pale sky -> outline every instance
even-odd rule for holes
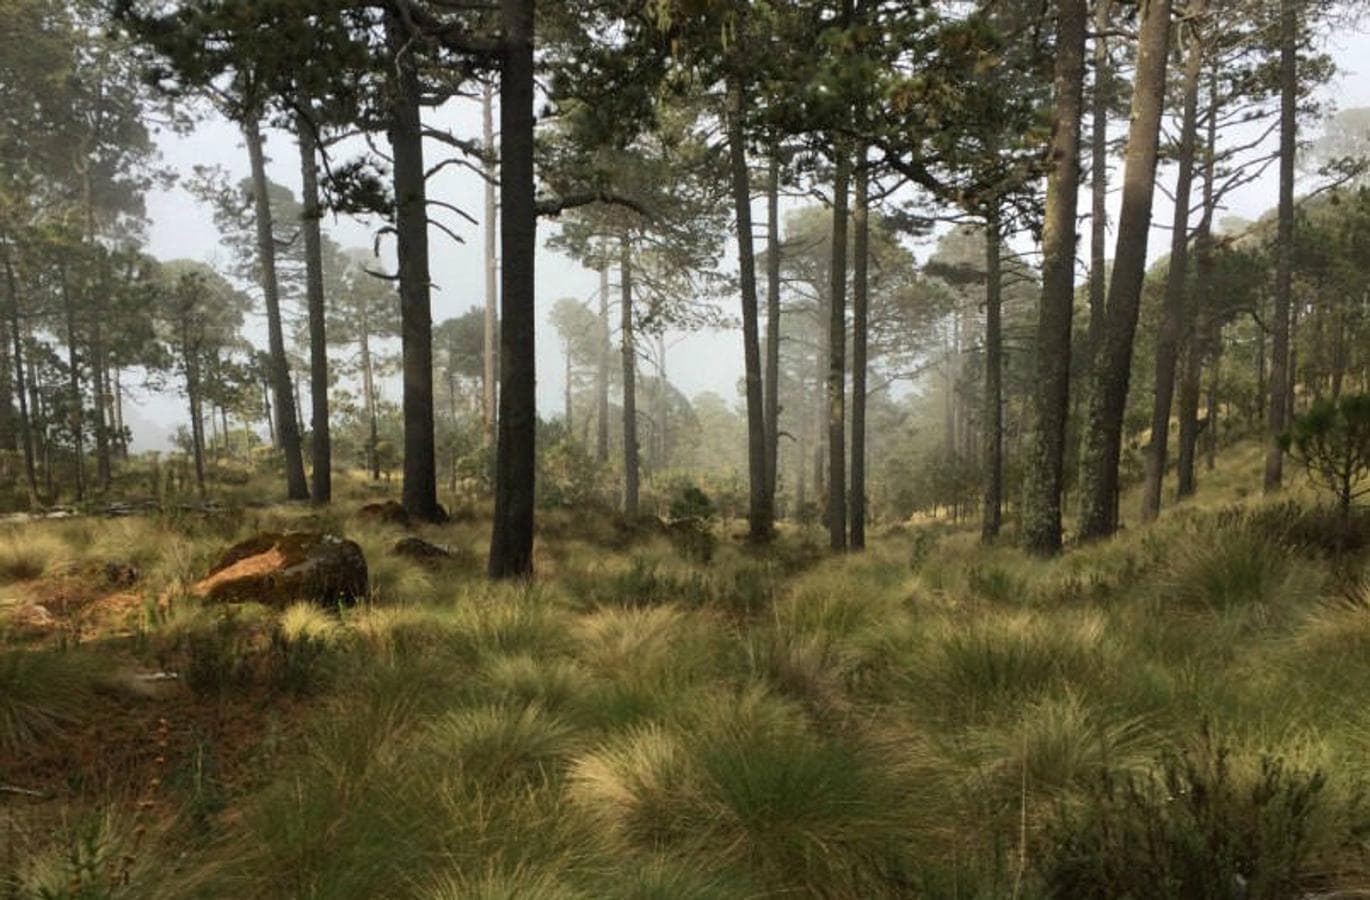
[[[557,225],[544,221],[539,228],[540,249],[537,261],[538,343],[538,404],[543,416],[554,416],[560,411],[565,367],[559,343],[545,316],[555,301],[566,296],[587,300],[598,290],[598,276],[568,258],[541,246]],[[431,230],[430,243],[435,323],[483,303],[483,235],[480,227],[438,209],[445,224],[466,242],[460,245],[438,229]],[[209,211],[178,187],[154,191],[148,199],[150,253],[161,259],[190,258],[227,267],[229,261]],[[743,372],[740,332],[711,332],[672,336],[667,375],[688,396],[710,390],[737,401],[737,383]],[[210,118],[188,135],[162,134],[157,137],[164,164],[186,176],[196,164],[223,165],[236,180],[247,176],[247,156],[236,130],[224,120]],[[153,394],[134,386],[126,403],[126,416],[139,449],[167,447],[170,434],[185,421],[184,401],[169,390]],[[1331,49],[1342,71],[1326,93],[1338,110],[1370,105],[1370,35],[1344,31]],[[483,186],[478,176],[460,167],[448,167],[429,184],[429,196],[454,204],[478,220],[483,210]],[[1275,169],[1231,198],[1226,214],[1254,219],[1276,203],[1276,185]],[[271,131],[268,136],[269,175],[273,180],[299,190],[298,156],[288,133]],[[457,101],[432,114],[429,122],[465,138],[479,139],[481,118],[477,101]],[[372,247],[372,228],[346,218],[324,220],[326,229],[342,246]],[[1173,214],[1165,193],[1157,191],[1153,221],[1167,224]],[[1153,259],[1168,251],[1168,233],[1158,227],[1151,236],[1150,255]],[[253,339],[264,346],[264,326],[259,319],[248,329]],[[444,157],[445,148],[430,141],[428,165]],[[764,224],[764,210],[759,202],[753,214],[759,230]],[[386,385],[388,398],[398,400],[398,383]],[[1088,210],[1087,192],[1082,192],[1082,214]],[[919,248],[919,258],[927,257],[927,248]],[[735,305],[725,310],[736,316]],[[1161,177],[1173,178],[1173,169]]]

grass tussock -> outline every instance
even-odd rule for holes
[[[145,808],[123,794],[98,804],[61,795],[62,819],[16,819],[20,864],[0,886],[17,897],[604,898],[691,900],[1065,897],[1262,898],[1334,895],[1370,885],[1370,821],[1362,798],[1370,781],[1370,624],[1360,549],[1322,540],[1321,511],[1303,504],[1234,501],[1245,478],[1219,471],[1199,497],[1148,525],[1045,561],[944,523],[875,529],[867,552],[827,558],[810,531],[784,529],[772,548],[748,547],[722,522],[706,559],[655,527],[626,527],[609,516],[551,515],[539,546],[537,582],[488,585],[470,565],[487,529],[482,520],[423,527],[422,537],[457,549],[459,560],[433,570],[389,554],[399,529],[302,508],[257,510],[240,517],[183,514],[118,522],[73,520],[0,535],[0,582],[16,597],[120,559],[137,570],[147,606],[140,628],[63,652],[59,636],[0,651],[0,760],[66,748],[108,696],[111,669],[177,676],[137,699],[180,738],[152,751],[135,735],[132,759],[165,753],[165,771]],[[361,540],[372,572],[369,600],[351,609],[204,607],[186,592],[223,546],[258,528],[325,527]]]

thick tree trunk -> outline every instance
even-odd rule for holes
[[[759,330],[759,318],[752,227],[750,179],[747,162],[744,115],[747,108],[740,76],[730,75],[727,80],[727,102],[726,123],[730,162],[730,177],[738,247],[748,431],[749,507],[749,538],[755,542],[769,541],[773,535],[773,505],[766,489],[768,484],[765,416]]]
[[[322,210],[319,196],[317,146],[314,125],[309,116],[302,113],[297,118],[296,127],[302,178],[302,227],[304,238],[310,357],[312,481],[311,498],[316,505],[331,502],[331,446],[328,393],[329,384],[321,225]],[[299,101],[304,109],[312,109],[310,98],[302,96]]]
[[[397,15],[389,14],[385,23],[394,66],[388,139],[392,149],[401,323],[404,437],[402,503],[413,518],[439,522],[443,517],[437,498],[431,311],[426,184],[420,104],[422,93],[416,55],[407,48],[411,37]]]
[[[498,275],[499,269],[496,231],[498,212],[496,189],[498,178],[493,123],[493,86],[487,83],[482,94],[483,147],[486,155],[484,163],[484,187],[485,293],[482,384],[482,406],[485,447],[493,447],[495,439],[497,412],[498,310]]]
[[[605,465],[609,458],[609,371],[611,351],[610,344],[609,299],[610,286],[607,260],[600,267],[599,313],[598,317],[599,337],[599,355],[596,372],[596,445],[595,458],[598,465]]]
[[[624,473],[623,513],[628,520],[636,519],[639,513],[640,473],[640,452],[638,434],[636,404],[636,348],[633,323],[632,302],[633,295],[631,253],[628,241],[624,238],[620,247],[620,282],[621,286],[620,319],[621,346]]]
[[[831,549],[839,552],[847,549],[846,458],[845,421],[847,251],[851,160],[844,141],[836,140],[834,144],[835,160],[832,218],[832,238],[830,276],[826,398],[828,445],[828,500],[826,513]]]
[[[866,425],[869,314],[869,170],[866,164],[866,150],[864,146],[858,154],[854,183],[853,214],[853,274],[852,297],[853,319],[852,359],[850,525],[850,542],[853,549],[864,549],[866,542],[866,458],[867,454]]]
[[[778,477],[779,449],[779,390],[780,292],[781,277],[779,203],[780,158],[778,144],[771,147],[767,191],[767,310],[764,384],[765,388],[766,471],[767,478],[766,492],[774,511]]]
[[[1267,416],[1268,446],[1263,483],[1266,493],[1278,492],[1282,484],[1283,452],[1280,439],[1287,425],[1287,400],[1292,379],[1288,364],[1290,353],[1290,323],[1295,231],[1294,184],[1296,156],[1298,87],[1297,50],[1299,32],[1296,0],[1280,0],[1280,59],[1279,78],[1281,98],[1279,190],[1277,220],[1277,258],[1273,326],[1272,356],[1269,377],[1269,399]]]
[[[1001,227],[997,210],[987,217],[985,230],[986,246],[986,309],[984,411],[983,415],[984,487],[981,536],[984,543],[991,543],[998,537],[1002,519],[1003,478],[1002,317]]]
[[[1079,183],[1079,135],[1082,104],[1087,15],[1085,0],[1061,0],[1058,7],[1057,38],[1054,85],[1055,109],[1042,245],[1043,257],[1043,281],[1037,328],[1035,375],[1022,514],[1023,543],[1030,552],[1049,555],[1061,550],[1061,496],[1063,485],[1065,436],[1069,402],[1071,335],[1074,299],[1075,215]]]
[[[9,337],[12,342],[15,392],[18,404],[19,439],[23,455],[25,483],[30,510],[38,509],[39,503],[36,458],[29,400],[27,396],[27,390],[20,318],[18,284],[9,255],[6,248],[4,264],[9,305],[8,311]],[[6,246],[0,240],[0,247]]]
[[[1107,291],[1106,270],[1108,165],[1108,132],[1109,98],[1113,88],[1107,36],[1111,22],[1112,0],[1095,0],[1093,45],[1094,89],[1092,98],[1091,165],[1091,231],[1089,279],[1089,316],[1085,372],[1089,371],[1089,363],[1097,350],[1104,321]]]
[[[1167,463],[1168,438],[1185,307],[1194,303],[1186,297],[1189,249],[1189,218],[1198,124],[1198,95],[1204,53],[1196,28],[1190,25],[1181,32],[1187,40],[1186,59],[1183,83],[1183,103],[1170,252],[1162,317],[1155,347],[1155,383],[1150,442],[1146,455],[1141,518],[1143,522],[1152,521],[1159,515]],[[1190,14],[1197,17],[1204,14],[1205,0],[1194,0]]]
[[[242,126],[250,160],[259,268],[267,315],[270,377],[276,412],[276,434],[284,454],[288,498],[294,500],[308,499],[309,493],[305,474],[300,436],[288,362],[286,357],[279,297],[279,284],[276,271],[273,226],[259,123],[250,115]]]
[[[536,214],[534,200],[534,127],[533,0],[500,0],[504,39],[504,58],[501,70],[500,115],[502,150],[500,165],[502,263],[501,267],[500,384],[494,520],[489,565],[492,578],[529,576],[533,570],[536,430],[535,357],[535,277]]]
[[[1170,0],[1147,0],[1141,25],[1117,242],[1101,344],[1093,364],[1081,470],[1080,536],[1085,541],[1105,537],[1116,531],[1123,420],[1130,377],[1132,351],[1144,277],[1165,87],[1171,17]]]

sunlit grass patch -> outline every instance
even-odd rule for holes
[[[897,864],[908,833],[908,819],[900,798],[906,790],[874,752],[852,741],[815,734],[797,708],[754,689],[735,695],[706,697],[675,729],[654,726],[631,732],[580,758],[572,767],[571,793],[577,804],[627,847],[699,854],[717,864],[745,866],[772,885],[850,897],[876,888]]]
[[[493,790],[510,782],[536,784],[551,776],[570,756],[576,745],[576,733],[571,724],[535,705],[514,706],[482,705],[450,712],[431,725],[426,741],[429,749],[436,759],[446,762],[463,777],[477,781],[483,788]]]
[[[0,529],[0,584],[36,579],[57,571],[69,564],[76,557],[68,544],[55,535],[39,526],[28,525]]]

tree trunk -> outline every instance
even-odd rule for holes
[[[1145,270],[1161,121],[1163,115],[1171,17],[1170,0],[1147,0],[1141,26],[1116,249],[1100,349],[1093,363],[1084,447],[1082,452],[1080,538],[1090,540],[1110,536],[1116,529],[1123,420],[1130,377],[1132,351]]]
[[[564,420],[568,439],[573,435],[573,392],[572,388],[573,372],[573,365],[570,341],[566,341],[564,345],[565,369],[564,375],[565,379],[564,394]],[[453,417],[455,422],[455,411]]]
[[[732,73],[727,80],[727,102],[726,123],[730,162],[730,176],[738,247],[748,431],[749,506],[749,538],[755,542],[769,541],[773,535],[773,505],[766,489],[768,484],[765,416],[759,336],[758,307],[752,227],[750,181],[746,155],[746,139],[744,121],[746,102],[740,77]]]
[[[623,513],[629,521],[636,519],[639,513],[640,461],[636,406],[636,351],[632,311],[632,278],[630,246],[626,238],[621,241],[620,252],[621,311],[620,322],[621,343],[624,474]]]
[[[610,288],[608,264],[606,260],[600,265],[599,316],[599,355],[596,372],[596,463],[602,466],[609,462],[609,377],[610,355],[609,292]]]
[[[494,520],[489,565],[492,578],[531,576],[533,567],[536,432],[535,355],[535,284],[536,214],[534,202],[534,75],[533,52],[534,0],[500,0],[504,39],[504,60],[501,68],[500,115],[502,150],[500,165],[502,263],[501,267],[500,384]]]
[[[129,454],[129,436],[125,424],[123,410],[123,401],[121,367],[116,365],[113,370],[112,396],[113,400],[113,409],[118,438],[121,459],[127,461]]]
[[[360,332],[360,349],[363,380],[362,384],[365,410],[369,427],[367,447],[367,465],[373,481],[379,481],[380,471],[378,447],[378,413],[375,392],[373,363],[370,345],[370,332],[368,314],[364,309]]]
[[[826,513],[831,549],[839,552],[847,549],[846,459],[845,420],[847,250],[851,159],[844,141],[834,139],[835,168],[833,194],[828,336],[828,366],[826,388],[828,447],[828,500]]]
[[[64,262],[60,266],[60,288],[64,311],[67,334],[70,400],[72,407],[69,414],[75,453],[75,486],[77,501],[83,501],[86,496],[86,479],[84,463],[84,429],[83,402],[77,346],[75,303],[71,293],[66,266]]]
[[[1201,371],[1204,348],[1200,336],[1210,333],[1220,342],[1221,324],[1215,319],[1201,328],[1200,320],[1212,307],[1214,267],[1212,225],[1216,204],[1216,159],[1218,107],[1220,101],[1218,61],[1215,57],[1210,67],[1208,83],[1208,103],[1203,168],[1202,213],[1195,237],[1195,287],[1184,305],[1181,333],[1185,356],[1179,400],[1179,447],[1177,457],[1177,497],[1182,498],[1192,495],[1197,487],[1194,466],[1199,429],[1198,416]],[[1218,348],[1215,342],[1212,348],[1215,354]],[[1210,429],[1216,424],[1210,419]]]
[[[190,325],[183,321],[181,326],[182,334],[182,355],[185,368],[187,397],[191,422],[192,456],[198,494],[205,496],[205,486],[204,439],[201,406],[198,354],[190,335]]]
[[[296,126],[302,177],[302,227],[304,239],[310,356],[312,481],[311,499],[316,505],[328,504],[331,500],[331,447],[328,393],[329,384],[324,283],[320,222],[322,215],[319,194],[315,127],[309,115],[302,113],[297,116]],[[302,95],[299,102],[303,108],[312,111],[312,100]]]
[[[986,310],[984,412],[983,429],[985,477],[982,518],[982,541],[989,544],[997,538],[1001,527],[1003,486],[1002,324],[1001,320],[1002,306],[1001,226],[997,210],[987,215],[985,228],[986,248]]]
[[[853,274],[852,297],[853,314],[852,369],[850,523],[851,547],[857,550],[864,549],[866,544],[866,464],[867,450],[866,427],[869,313],[869,170],[866,162],[867,151],[864,146],[858,154],[854,182],[853,231]]]
[[[483,432],[485,447],[491,448],[495,442],[497,396],[498,318],[497,310],[498,294],[498,250],[496,242],[496,229],[498,213],[496,186],[498,178],[493,123],[493,86],[487,83],[482,94],[483,145],[486,156],[483,166],[485,218],[484,230],[485,248],[485,299],[483,345],[482,394]]]
[[[422,95],[416,54],[407,47],[411,37],[397,15],[387,14],[386,26],[393,62],[389,139],[392,149],[401,323],[404,438],[402,503],[412,518],[439,522],[443,517],[437,498],[431,313],[427,205],[420,104]]]
[[[1111,0],[1095,0],[1093,50],[1095,79],[1092,99],[1091,168],[1091,260],[1089,270],[1089,319],[1085,371],[1089,371],[1089,365],[1098,347],[1105,317],[1106,291],[1107,198],[1108,184],[1108,134],[1109,96],[1112,91],[1112,77],[1107,35],[1111,22]]]
[[[1287,398],[1292,380],[1288,364],[1290,353],[1290,323],[1295,231],[1294,184],[1296,156],[1298,88],[1297,51],[1299,26],[1296,0],[1280,0],[1280,59],[1279,78],[1281,98],[1279,190],[1277,220],[1277,259],[1273,324],[1273,342],[1269,378],[1269,399],[1267,416],[1268,446],[1263,483],[1266,493],[1276,492],[1281,488],[1283,461],[1281,438],[1287,424]]]
[[[1043,279],[1037,329],[1035,379],[1031,412],[1031,437],[1028,443],[1022,517],[1023,543],[1030,552],[1049,556],[1061,550],[1061,494],[1063,486],[1065,435],[1069,403],[1071,335],[1074,298],[1075,216],[1079,183],[1079,137],[1083,87],[1087,15],[1085,0],[1061,0],[1058,8],[1057,37],[1054,84],[1055,108],[1045,216],[1042,237]]]
[[[777,143],[771,147],[767,191],[767,311],[764,384],[765,388],[766,493],[774,510],[778,478],[779,448],[779,373],[781,260],[780,255],[779,191],[780,169],[779,148]]]
[[[1194,301],[1186,299],[1189,249],[1189,218],[1198,122],[1198,95],[1204,53],[1196,28],[1190,25],[1183,29],[1182,36],[1187,42],[1183,89],[1183,106],[1170,252],[1162,317],[1155,348],[1155,383],[1150,442],[1146,455],[1141,521],[1153,521],[1159,514],[1167,462],[1168,438],[1185,307]],[[1205,0],[1194,0],[1190,15],[1201,18],[1204,14]]]
[[[287,495],[290,500],[308,499],[309,493],[304,469],[301,442],[288,362],[286,358],[279,298],[279,285],[276,271],[273,226],[259,123],[252,115],[242,125],[250,161],[259,267],[267,315],[270,377],[276,410],[276,433],[285,457]]]
[[[1216,330],[1216,340],[1214,345],[1213,358],[1210,365],[1210,378],[1207,402],[1208,424],[1204,437],[1205,453],[1205,468],[1211,472],[1215,469],[1219,423],[1219,399],[1221,364],[1222,330],[1219,326]]]
[[[19,437],[23,454],[25,482],[30,510],[36,510],[39,505],[36,458],[29,401],[26,392],[27,388],[19,311],[19,297],[17,280],[6,246],[4,260],[7,292],[9,296],[9,337],[12,342],[15,390],[18,401]],[[4,241],[0,241],[0,247],[5,247]]]

